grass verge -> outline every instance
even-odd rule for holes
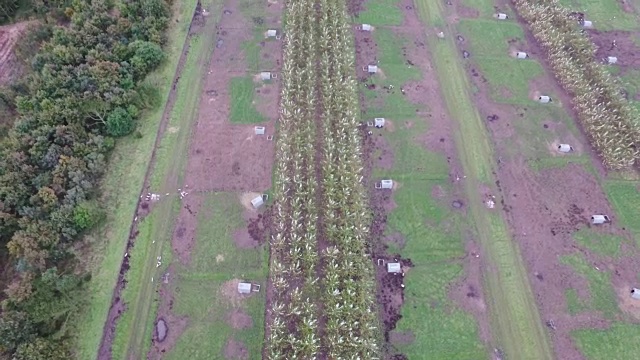
[[[139,194],[151,155],[164,108],[163,103],[142,115],[138,129],[143,136],[139,139],[128,137],[118,141],[116,148],[111,156],[108,168],[101,187],[103,194],[101,201],[108,218],[105,223],[86,237],[86,243],[90,245],[90,252],[77,258],[85,260],[85,266],[91,271],[92,279],[87,288],[88,305],[77,317],[77,332],[80,336],[75,339],[76,356],[80,359],[91,359],[96,357],[122,259],[128,237],[132,217],[135,211]],[[145,84],[149,87],[157,89],[160,96],[163,100],[168,97],[189,26],[196,4],[195,0],[174,3],[172,27],[168,30],[167,61],[161,68],[147,77]]]
[[[116,333],[112,348],[113,356],[117,358],[143,358],[150,345],[149,341],[157,305],[155,293],[156,284],[165,267],[156,268],[157,256],[164,256],[163,262],[168,264],[166,256],[170,253],[163,246],[171,240],[175,219],[180,209],[177,190],[181,185],[191,130],[191,126],[197,117],[197,108],[203,81],[202,74],[206,72],[211,53],[215,45],[216,20],[210,18],[198,34],[190,37],[190,48],[178,87],[176,100],[170,115],[168,127],[156,152],[156,159],[150,179],[151,190],[162,195],[167,193],[171,194],[152,206],[154,211],[139,224],[139,232],[135,246],[131,252],[130,264],[131,268],[127,274],[127,286],[122,293],[122,299],[127,305],[127,309],[121,316],[117,324]],[[221,1],[202,3],[212,14],[221,15]]]
[[[265,121],[265,117],[257,111],[254,104],[256,85],[251,77],[236,77],[231,79],[229,84],[231,100],[230,109],[230,122],[237,124],[250,124],[259,123]]]

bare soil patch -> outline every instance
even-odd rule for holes
[[[253,319],[248,315],[239,309],[235,309],[227,314],[226,321],[228,325],[235,329],[245,329],[253,327]]]
[[[154,332],[152,342],[152,346],[148,354],[148,359],[160,359],[164,353],[173,347],[188,325],[188,319],[185,317],[177,316],[172,313],[174,298],[169,284],[163,284],[159,290],[159,295],[161,299],[163,299],[158,310],[158,316],[154,324],[157,324],[161,319],[165,322],[167,329],[165,338],[161,340],[158,336],[157,328]],[[171,266],[168,271],[170,275],[173,271],[173,267]]]
[[[225,359],[232,360],[242,360],[249,359],[249,354],[246,346],[242,342],[232,339],[228,339],[224,349],[224,355]]]
[[[21,67],[16,58],[13,49],[20,37],[32,22],[27,21],[3,26],[0,26],[0,85],[6,85],[11,83],[21,74]]]
[[[257,247],[260,244],[252,238],[247,228],[243,228],[235,231],[233,237],[235,243],[238,248],[249,249]]]
[[[637,32],[615,31],[610,31],[604,32],[596,30],[588,30],[587,32],[593,43],[597,46],[596,57],[597,61],[605,62],[608,56],[612,56],[617,57],[617,61],[616,65],[624,72],[630,69],[636,69],[640,68],[640,47],[633,38],[637,36]]]

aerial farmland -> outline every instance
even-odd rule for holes
[[[156,40],[165,55],[152,72],[136,81],[140,94],[153,93],[141,108],[133,131],[114,140],[91,200],[100,204],[102,218],[76,234],[73,265],[60,259],[61,276],[83,274],[75,294],[84,299],[66,310],[55,331],[43,330],[42,314],[26,323],[14,283],[9,283],[0,329],[19,340],[0,342],[0,358],[6,354],[18,359],[373,359],[496,360],[519,359],[637,359],[640,348],[640,1],[628,0],[187,0],[166,2],[166,27]],[[12,335],[11,328],[30,329],[50,345],[36,357],[26,357],[32,337]],[[28,255],[10,240],[6,260],[20,270]],[[17,100],[17,133],[29,123],[30,108]],[[77,4],[65,11],[73,29],[83,9]],[[7,49],[14,46],[17,31],[4,31]],[[30,279],[49,279],[49,271],[36,270]],[[109,17],[125,16],[106,5]],[[14,217],[27,217],[28,211],[16,208]],[[19,271],[10,271],[12,278],[28,278]],[[22,30],[24,22],[1,28]],[[7,202],[12,198],[1,192],[0,200]]]

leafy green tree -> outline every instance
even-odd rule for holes
[[[105,214],[98,206],[95,202],[89,201],[85,201],[85,202],[78,204],[75,208],[73,212],[73,219],[76,226],[80,231],[92,228],[94,226],[103,219]]]
[[[133,55],[130,60],[130,64],[132,65],[136,78],[140,79],[146,75],[151,70],[158,66],[165,58],[165,54],[159,45],[148,41],[142,41],[138,40],[129,44],[129,48]]]
[[[118,107],[111,112],[108,116],[106,120],[106,125],[108,134],[112,136],[118,137],[130,134],[135,128],[135,124],[133,118],[128,111],[122,108]]]
[[[33,341],[22,343],[18,348],[14,355],[14,360],[67,360],[72,358],[67,344],[63,342],[51,340],[47,338],[37,337]]]
[[[36,335],[36,330],[34,325],[31,321],[26,313],[18,311],[6,311],[0,314],[0,352],[12,352],[16,350],[20,344],[31,341]]]

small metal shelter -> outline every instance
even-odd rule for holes
[[[264,81],[266,81],[271,79],[275,77],[274,75],[273,77],[271,72],[261,72],[260,75],[260,79]]]
[[[607,215],[603,215],[597,214],[598,215],[593,215],[591,216],[592,224],[602,224],[606,223],[610,221],[610,219]]]
[[[241,282],[239,283],[238,284],[238,292],[241,294],[247,294],[251,293],[251,287],[252,287],[251,283]]]
[[[380,188],[383,189],[392,189],[393,187],[393,181],[391,180],[381,180],[380,184]]]
[[[544,96],[539,96],[538,100],[539,100],[540,103],[548,103],[552,101],[550,97],[548,96],[542,95]]]
[[[504,20],[508,19],[508,15],[503,13],[497,13],[496,16],[496,18],[500,20]]]
[[[385,118],[375,118],[374,120],[374,124],[376,128],[382,128],[384,126],[385,122]]]
[[[401,268],[401,264],[399,263],[387,263],[387,269],[388,273],[401,273],[402,269]]]
[[[574,150],[573,147],[568,144],[559,144],[558,146],[558,150],[559,152],[568,153],[573,151]]]
[[[372,31],[372,26],[368,24],[362,24],[361,26],[361,30],[366,31]]]
[[[258,196],[251,200],[251,202],[254,208],[258,208],[262,205],[264,204],[264,200],[262,195]]]
[[[591,28],[593,25],[592,21],[584,20],[582,26],[585,28]]]
[[[264,135],[266,130],[265,127],[261,126],[255,126],[254,130],[256,135]]]
[[[525,52],[516,52],[516,58],[519,59],[524,59],[528,58],[528,54]]]
[[[631,296],[633,299],[640,300],[640,289],[636,288],[632,288],[631,292]]]
[[[276,37],[277,35],[277,30],[273,29],[269,29],[268,31],[267,29],[267,37]]]
[[[379,68],[375,65],[369,65],[365,67],[365,69],[369,74],[373,74],[377,73],[378,69]]]
[[[609,64],[613,64],[617,63],[618,59],[616,58],[618,57],[610,56],[608,57],[607,58],[607,63]]]

